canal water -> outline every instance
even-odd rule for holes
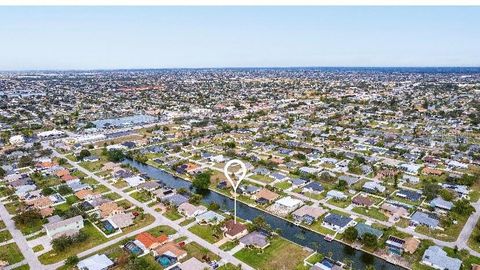
[[[274,230],[278,229],[282,237],[298,244],[309,248],[327,256],[331,255],[333,259],[344,262],[346,258],[351,261],[354,269],[365,269],[367,265],[373,265],[376,270],[385,269],[399,270],[403,268],[392,264],[382,259],[339,242],[335,241],[327,242],[322,235],[300,227],[290,222],[244,204],[238,201],[237,208],[237,216],[246,220],[252,220],[258,216],[262,216],[265,220]],[[159,180],[168,186],[174,188],[182,188],[191,189],[191,183],[162,170],[133,160],[128,159],[124,161],[137,169],[142,173],[145,173],[153,179]],[[222,209],[233,212],[234,200],[215,192],[209,192],[203,197],[206,203],[214,202],[220,205]]]

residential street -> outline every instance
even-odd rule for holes
[[[218,247],[199,237],[178,224],[166,218],[162,215],[146,205],[137,201],[120,189],[112,185],[100,177],[72,161],[67,159],[70,164],[80,171],[104,185],[130,202],[134,205],[144,209],[145,212],[155,217],[155,222],[150,226],[167,225],[175,229],[181,235],[187,236],[190,239],[198,243],[202,246],[217,254],[226,261],[233,263],[235,265],[242,264],[242,269],[253,270],[253,268],[242,262],[229,253],[223,251]],[[94,248],[81,253],[80,256],[89,254],[102,248]],[[54,156],[66,158],[65,156],[52,149]],[[114,243],[120,241],[118,238],[109,242]],[[135,233],[131,234],[135,236]]]
[[[26,260],[31,269],[43,269],[42,265],[33,251],[29,246],[25,237],[18,229],[16,229],[15,225],[3,203],[0,203],[0,217],[4,222],[8,230],[11,234],[16,243]]]

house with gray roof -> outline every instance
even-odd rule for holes
[[[324,219],[322,223],[322,226],[337,232],[342,232],[349,226],[354,222],[351,218],[333,213],[329,213]]]
[[[447,256],[447,254],[441,247],[437,246],[430,246],[425,252],[422,258],[421,263],[428,266],[441,270],[458,270],[461,268],[462,262],[461,260]]]
[[[338,178],[340,180],[346,181],[345,182],[350,186],[356,183],[361,179],[358,177],[347,175],[343,175]]]
[[[372,193],[376,193],[380,192],[381,193],[385,192],[386,189],[385,186],[382,185],[374,181],[370,181],[365,183],[362,188],[366,191]]]
[[[368,233],[369,234],[371,234],[377,237],[377,239],[383,236],[383,232],[368,225],[363,223],[358,223],[355,227],[358,233],[358,238],[363,238],[364,235]]]
[[[423,225],[434,229],[438,227],[439,225],[439,220],[433,215],[426,213],[418,211],[411,216],[411,218],[410,223],[415,226],[419,225]]]
[[[207,211],[207,212],[198,215],[194,218],[200,223],[215,224],[221,223],[225,218],[225,217],[213,211]]]
[[[167,196],[163,198],[163,200],[171,205],[177,206],[177,207],[186,202],[188,202],[188,198],[182,195],[178,194],[174,194]]]
[[[452,202],[444,200],[444,199],[440,197],[436,197],[438,198],[433,199],[430,203],[431,206],[442,211],[450,211],[452,208],[454,204]]]
[[[267,247],[269,243],[267,235],[261,232],[257,231],[254,231],[240,238],[239,242],[244,246],[253,246],[257,248],[263,249]]]

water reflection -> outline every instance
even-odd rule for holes
[[[283,237],[302,246],[308,247],[341,262],[350,261],[354,269],[365,269],[367,265],[372,265],[377,269],[388,269],[399,270],[404,268],[389,263],[379,258],[365,252],[354,249],[337,241],[327,242],[322,235],[297,226],[292,223],[259,210],[248,206],[238,201],[237,208],[237,215],[241,218],[247,220],[252,220],[258,216],[262,216],[274,231],[280,231]],[[168,186],[175,188],[191,188],[190,182],[174,176],[164,171],[145,164],[130,160],[126,160],[125,162],[135,167],[152,178],[159,180]],[[233,200],[223,195],[213,192],[207,191],[203,200],[208,204],[214,202],[221,206],[222,210],[233,211]]]

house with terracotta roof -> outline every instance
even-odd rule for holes
[[[53,204],[52,200],[48,197],[41,197],[26,201],[26,204],[33,207],[37,209],[42,209],[51,207]]]
[[[61,169],[57,171],[56,170],[55,174],[57,177],[61,177],[65,175],[69,175],[70,174],[69,170],[65,169]]]
[[[222,229],[224,232],[226,237],[232,240],[241,238],[247,234],[248,234],[248,231],[246,226],[240,223],[233,220],[230,220],[226,221],[224,226]]]
[[[142,243],[146,248],[150,249],[154,249],[168,241],[168,237],[165,233],[157,237],[155,237],[148,232],[142,232],[135,237],[135,239]]]
[[[443,174],[443,171],[442,170],[434,169],[429,167],[425,167],[422,171],[423,174],[428,175],[435,175],[439,176]]]
[[[85,189],[75,192],[75,195],[78,199],[83,200],[90,200],[96,197],[98,197],[102,195],[97,193],[96,193],[89,189]]]
[[[164,244],[159,246],[152,250],[155,257],[157,256],[168,255],[166,256],[177,258],[175,259],[180,260],[187,256],[187,252],[183,249],[176,243],[172,242],[168,242]]]
[[[43,170],[53,167],[57,165],[57,163],[50,161],[42,161],[44,162],[39,162],[35,164],[35,168],[39,170]]]
[[[112,201],[104,203],[98,207],[98,209],[100,213],[100,217],[103,218],[107,218],[112,216],[116,214],[123,213],[124,211],[125,210],[121,207],[117,205],[117,203],[116,203]]]
[[[42,217],[44,218],[52,215],[54,211],[54,208],[52,207],[47,207],[49,208],[44,208],[39,211]]]
[[[69,174],[65,174],[67,175],[63,175],[60,177],[63,182],[73,181],[74,180],[78,180],[78,177],[73,176]]]
[[[252,199],[253,199],[260,203],[271,203],[276,200],[279,196],[278,194],[269,190],[265,188],[262,188],[262,189],[253,195],[252,194]]]

